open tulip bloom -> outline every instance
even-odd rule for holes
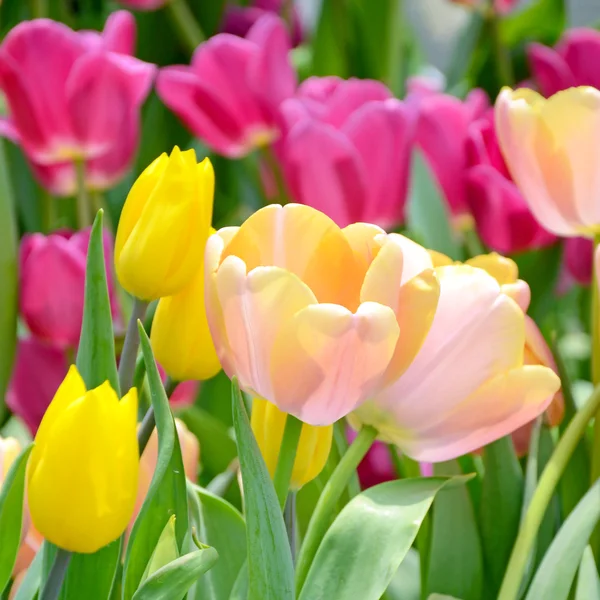
[[[556,0],[445,0],[415,9],[427,23],[416,36],[401,2],[325,2],[312,20],[301,1],[97,0],[93,2],[16,2],[0,0],[0,88],[4,95],[0,147],[0,600],[600,600],[600,62],[600,33],[586,28],[563,31]],[[424,58],[436,54],[426,38],[441,29],[457,50],[440,72]]]

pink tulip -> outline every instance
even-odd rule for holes
[[[215,151],[229,157],[241,157],[258,147],[270,144],[279,138],[282,124],[279,108],[280,103],[293,94],[296,84],[296,77],[288,57],[290,44],[285,26],[275,15],[265,14],[253,25],[245,40],[230,34],[218,34],[198,47],[189,66],[173,66],[162,69],[158,77],[157,92],[161,99],[185,124],[193,133]]]
[[[585,286],[590,285],[592,281],[593,257],[593,240],[581,237],[566,238],[564,249],[564,265],[568,274],[578,283]]]
[[[542,227],[536,220],[519,190],[512,180],[501,153],[495,131],[493,117],[493,110],[489,110],[484,117],[469,126],[467,141],[467,153],[466,188],[468,204],[479,234],[483,242],[491,249],[504,254],[508,254],[541,248],[554,243],[557,238]]]
[[[386,228],[403,223],[410,165],[410,154],[414,128],[414,112],[409,106],[394,98],[384,85],[375,81],[353,79],[346,81],[333,77],[308,79],[301,85],[295,98],[287,100],[282,106],[288,130],[282,151],[284,170],[290,191],[295,201],[319,209],[342,227],[358,221],[374,223]]]
[[[540,91],[544,96],[549,97],[559,91],[578,86],[590,86],[600,89],[600,33],[594,29],[580,28],[567,31],[554,49],[537,43],[530,44],[527,51],[531,71]]]
[[[0,87],[6,96],[10,117],[0,123],[0,133],[19,144],[32,165],[34,173],[42,184],[55,195],[72,195],[76,186],[74,161],[85,161],[86,184],[92,189],[104,189],[112,186],[125,174],[133,160],[139,135],[140,107],[149,92],[155,67],[129,56],[134,47],[135,25],[132,15],[123,10],[110,15],[103,34],[87,31],[75,32],[63,24],[45,19],[22,22],[9,32],[0,47]]]
[[[267,13],[275,13],[283,16],[282,12],[286,3],[282,0],[254,0],[248,6],[228,5],[225,11],[221,31],[242,37],[245,37],[255,22]],[[299,45],[302,41],[302,30],[298,11],[295,6],[292,6],[292,17],[291,40],[294,47]]]
[[[55,393],[68,372],[68,361],[64,351],[40,341],[33,337],[18,341],[17,351],[12,376],[7,393],[6,402],[10,410],[25,422],[34,435],[43,416]]]
[[[467,139],[470,125],[482,116],[488,107],[487,97],[482,90],[477,89],[470,92],[465,101],[443,94],[419,94],[409,98],[418,108],[419,114],[416,131],[416,144],[422,152],[436,179],[451,214],[459,225],[469,214],[466,184],[464,174],[467,164]]]
[[[358,475],[362,489],[366,489],[375,485],[396,479],[397,475],[390,455],[390,449],[383,443],[379,441],[375,441],[357,468]]]
[[[124,6],[131,9],[141,11],[152,11],[160,8],[166,4],[170,0],[118,0],[119,3]]]
[[[41,234],[25,235],[21,243],[20,256],[20,311],[31,333],[40,338],[60,347],[76,347],[79,340],[83,311],[86,259],[90,233],[89,228],[80,232],[70,232],[56,233],[45,236]],[[112,250],[113,242],[111,234],[105,229],[104,234],[104,252],[112,311],[114,319],[119,326],[120,313],[112,275]]]

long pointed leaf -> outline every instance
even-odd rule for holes
[[[580,563],[575,596],[574,600],[600,600],[600,581],[591,547],[587,546],[584,552]]]

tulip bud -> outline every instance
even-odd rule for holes
[[[76,368],[72,366],[55,395],[40,425],[29,461],[27,477],[28,501],[33,524],[45,539],[65,550],[82,553],[93,553],[120,537],[133,513],[138,483],[139,459],[136,431],[137,393],[134,387],[120,401],[108,381],[88,392]]]
[[[298,489],[318,476],[326,464],[331,447],[333,431],[333,425],[321,426],[314,426],[303,423],[292,473],[290,485],[292,489]],[[287,417],[286,413],[281,411],[273,404],[261,398],[254,398],[252,406],[251,425],[263,458],[272,477],[275,472]]]
[[[205,159],[197,165],[194,149],[182,152],[176,146],[169,157],[164,153],[145,169],[133,185],[124,205],[117,233],[115,248],[115,262],[117,275],[123,287],[134,296],[147,301],[178,293],[189,284],[203,264],[204,244],[198,240],[206,240],[211,222],[214,190],[214,173],[210,159]]]

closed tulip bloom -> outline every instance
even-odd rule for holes
[[[10,31],[0,46],[0,87],[5,95],[10,116],[0,124],[0,132],[20,145],[40,182],[56,195],[72,195],[77,187],[73,161],[85,161],[85,176],[87,187],[95,189],[105,189],[115,184],[131,166],[139,137],[140,108],[149,92],[155,70],[154,66],[132,57],[135,35],[135,22],[129,12],[119,11],[110,16],[103,34],[86,31],[75,32],[63,24],[45,18],[22,22]]]
[[[281,131],[280,103],[293,94],[296,84],[296,77],[288,56],[290,44],[285,24],[273,14],[266,14],[255,23],[244,39],[230,34],[218,34],[199,46],[195,52],[190,66],[171,66],[162,69],[157,79],[157,93],[162,100],[184,123],[193,133],[217,153],[234,158],[244,156],[258,147],[270,144],[279,138]]]
[[[182,152],[176,146],[169,157],[164,153],[142,172],[130,190],[121,213],[115,244],[115,263],[117,275],[122,286],[134,296],[147,301],[175,294],[187,286],[197,274],[202,264],[205,246],[200,242],[207,237],[211,222],[214,192],[214,171],[208,158],[197,164],[194,149]]]
[[[404,374],[351,414],[350,421],[355,427],[364,424],[373,425],[378,429],[380,439],[395,444],[410,457],[423,462],[437,462],[449,460],[472,451],[516,430],[536,417],[547,408],[560,386],[560,380],[552,370],[544,366],[524,364],[525,333],[525,316],[522,309],[505,291],[517,292],[519,286],[503,285],[483,269],[469,265],[450,265],[435,268],[440,284],[440,297],[432,326],[419,352]],[[527,298],[522,294],[516,294],[523,301]]]
[[[224,370],[230,377],[236,375],[246,392],[270,401],[280,409],[312,425],[329,425],[352,410],[407,367],[420,346],[431,323],[438,297],[438,288],[428,251],[401,235],[389,234],[374,225],[356,224],[343,230],[319,211],[303,205],[289,204],[284,207],[271,205],[258,211],[238,228],[224,228],[209,238],[206,253],[206,301],[209,324],[217,352]]]
[[[593,240],[582,237],[576,237],[574,238],[567,238],[564,243],[564,269],[566,270],[567,278],[571,278],[580,285],[589,286],[592,282],[594,247]]]
[[[543,227],[556,235],[589,237],[600,231],[600,189],[596,182],[596,166],[600,160],[600,151],[597,140],[600,129],[600,91],[590,87],[579,87],[560,92],[546,100],[534,91],[527,89],[512,90],[506,87],[502,90],[496,103],[496,129],[503,154],[513,179],[520,189],[532,212]]]
[[[323,426],[314,426],[303,423],[291,477],[290,486],[291,490],[297,490],[314,479],[320,474],[328,459],[331,447],[333,434],[333,425]],[[263,458],[272,477],[273,477],[277,466],[287,415],[271,403],[261,398],[254,398],[252,403],[251,426]]]
[[[284,171],[294,201],[317,208],[343,227],[355,222],[371,222],[386,228],[395,227],[403,223],[410,167],[410,158],[415,126],[415,111],[403,102],[393,98],[391,93],[381,82],[353,79],[345,81],[335,77],[315,78],[307,80],[301,85],[295,98],[287,100],[282,106],[288,130],[282,151]]]
[[[34,525],[45,539],[65,550],[82,553],[93,553],[119,537],[125,529],[133,513],[138,483],[139,458],[136,432],[137,394],[134,387],[120,401],[108,382],[88,392],[78,370],[73,366],[60,386],[41,423],[29,461],[27,477],[28,502]]]

